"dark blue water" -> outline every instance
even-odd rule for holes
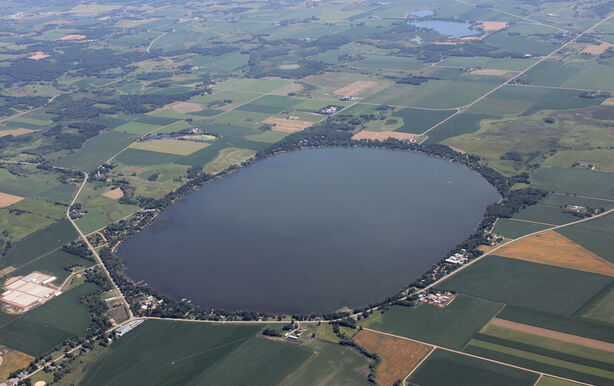
[[[284,154],[263,161],[203,187],[186,197],[160,216],[155,223],[121,245],[117,252],[126,264],[128,275],[137,280],[145,280],[155,288],[180,299],[185,297],[206,307],[300,313],[333,311],[344,306],[357,306],[384,299],[419,277],[447,252],[473,232],[487,205],[499,199],[499,193],[480,176],[465,168],[447,161],[414,153],[371,149],[317,149]]]
[[[478,35],[480,32],[476,30],[471,29],[471,24],[461,22],[441,20],[428,20],[426,21],[422,21],[412,22],[411,24],[418,27],[423,28],[427,28],[432,29],[441,34],[444,35],[452,36],[456,38]]]

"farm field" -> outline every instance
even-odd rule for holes
[[[445,288],[454,290],[458,292],[498,302],[542,311],[560,315],[571,315],[581,307],[612,281],[611,277],[584,272],[490,255],[458,274],[441,283]],[[567,283],[576,283],[577,286],[570,287]],[[539,298],[533,295],[540,293]]]
[[[555,231],[549,231],[534,235],[513,243],[500,249],[496,252],[498,256],[511,258],[531,262],[555,266],[600,274],[610,276],[614,276],[614,265],[608,261],[583,248]]]
[[[614,207],[614,4],[608,0],[455,1],[393,0],[386,1],[228,2],[143,1],[127,6],[117,0],[78,3],[6,1],[2,3],[3,29],[0,39],[0,276],[1,282],[36,271],[55,276],[57,286],[68,280],[61,295],[21,315],[0,312],[0,381],[65,341],[80,342],[94,333],[96,341],[107,342],[109,317],[121,319],[122,294],[135,316],[146,322],[108,345],[80,350],[61,367],[36,373],[30,380],[62,384],[172,384],[394,384],[412,372],[405,384],[529,385],[550,386],[575,384],[551,376],[592,384],[614,384],[614,231],[614,214],[593,217]],[[434,258],[428,272],[408,276],[394,291],[368,306],[354,303],[357,328],[339,326],[340,333],[324,320],[346,318],[347,308],[303,315],[270,314],[264,310],[214,309],[182,297],[187,295],[132,281],[114,248],[146,227],[172,227],[156,217],[192,192],[247,165],[291,151],[331,147],[367,147],[420,153],[450,161],[477,173],[497,189],[502,200],[489,206],[457,247]],[[322,240],[307,238],[283,252],[287,261],[320,242],[330,243],[331,257],[321,274],[330,276],[343,252],[336,232],[321,232]],[[281,324],[265,324],[275,319],[300,321],[305,330],[298,340],[261,335],[265,327],[284,332]],[[452,291],[456,296],[449,306],[415,303],[413,294]],[[91,250],[98,250],[114,279],[112,284],[99,271]],[[486,251],[489,255],[466,267],[446,259],[459,252],[471,261]],[[211,324],[147,320],[150,316],[181,319],[212,319]],[[388,264],[386,245],[380,245],[369,264]],[[260,259],[262,268],[287,275],[287,266],[270,264],[267,256]],[[373,358],[352,343],[378,354],[382,360],[376,372]],[[392,172],[377,165],[363,177]],[[375,206],[388,199],[381,194],[364,205]],[[339,229],[353,225],[328,216],[321,221],[339,221]],[[321,196],[335,195],[335,186],[324,187]],[[438,190],[459,189],[454,180]],[[203,260],[220,251],[202,250]],[[505,242],[536,232],[541,232],[503,246]],[[250,235],[232,234],[230,243]],[[92,246],[77,239],[82,231]],[[231,227],[224,223],[203,233]],[[546,231],[582,219],[587,221]]]
[[[526,385],[532,385],[538,380],[538,375],[521,370],[450,352],[444,350],[438,349],[410,376],[409,381],[418,384],[426,384],[433,382],[439,385],[464,385],[487,384]]]
[[[382,362],[378,368],[376,380],[380,385],[393,385],[397,380],[402,379],[433,349],[432,346],[422,344],[389,336],[369,330],[361,330],[355,337],[355,341],[361,346],[371,352],[376,353],[382,358]]]
[[[350,381],[356,382],[359,378],[350,376],[352,366],[365,366],[356,354],[336,349],[340,346],[326,343],[316,346],[323,358],[315,357],[310,346],[265,339],[260,334],[263,326],[217,325],[151,320],[124,336],[88,370],[81,384],[94,384],[104,373],[105,379],[130,380],[155,384],[165,384],[170,380],[184,382],[212,382],[218,384],[233,384],[247,382],[251,384],[260,384],[283,383],[290,380],[295,371],[299,371],[297,382],[288,382],[292,384],[301,383],[304,376],[321,377],[314,372],[319,366],[312,367],[309,358],[326,363],[336,356],[345,366],[337,369],[337,382]],[[108,378],[111,368],[114,375]]]
[[[383,313],[377,313],[359,323],[364,326],[371,329],[418,340],[427,343],[460,350],[474,334],[484,325],[502,308],[501,304],[468,296],[458,295],[450,305],[442,308],[429,304],[412,307],[395,306]]]

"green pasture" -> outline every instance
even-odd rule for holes
[[[126,205],[119,203],[119,200],[115,200],[101,195],[110,189],[94,183],[87,185],[82,191],[77,201],[82,203],[82,208],[88,212],[82,217],[75,221],[80,229],[86,234],[98,229],[102,228],[136,211],[140,208],[135,205]]]
[[[496,116],[468,113],[463,113],[453,117],[428,133],[428,143],[442,142],[445,139],[474,132],[480,129],[481,122],[485,119],[496,119]]]
[[[606,171],[614,171],[614,152],[610,149],[593,149],[589,150],[578,150],[560,151],[549,157],[545,162],[546,164],[561,167],[570,167],[573,165],[578,163],[582,165],[589,164],[595,165],[599,170]]]
[[[238,107],[237,110],[259,113],[270,114],[268,115],[276,114],[282,111],[288,111],[298,104],[300,100],[290,98],[282,96],[270,95],[266,95],[256,100]]]
[[[63,183],[42,191],[32,196],[34,198],[45,200],[52,203],[57,202],[68,204],[71,200],[73,196],[77,189],[76,185],[67,183]]]
[[[463,355],[440,349],[437,349],[414,372],[408,380],[414,384],[426,385],[433,384],[444,386],[456,386],[465,385],[470,386],[479,384],[484,385],[523,385],[530,386],[534,385],[538,378],[537,374]]]
[[[77,265],[81,267],[87,267],[93,265],[94,261],[87,260],[75,255],[64,252],[59,249],[40,259],[28,263],[10,274],[12,276],[24,276],[34,271],[37,271],[51,275],[57,278],[53,284],[60,285],[70,274],[72,272],[64,268]]]
[[[594,320],[599,321],[606,322],[612,324],[614,330],[614,289],[610,288],[605,294],[595,301],[593,305],[586,311],[582,315],[583,317]]]
[[[589,301],[613,280],[609,277],[580,271],[489,255],[457,274],[444,281],[441,285],[443,288],[456,290],[457,292],[511,305],[533,309],[560,315],[571,315]]]
[[[172,154],[129,148],[124,151],[112,160],[126,165],[151,167],[153,165],[160,165],[172,163],[184,157],[183,156]]]
[[[372,329],[406,337],[413,339],[454,349],[461,349],[477,331],[481,329],[501,308],[501,304],[463,295],[459,295],[449,306],[442,308],[432,305],[424,304],[412,307],[394,306],[384,312],[379,312],[360,322],[362,326]],[[441,288],[449,288],[447,285]]]
[[[250,134],[244,137],[248,140],[259,142],[270,143],[274,143],[279,141],[289,135],[290,133],[274,131],[268,131],[258,134]]]
[[[567,213],[563,213],[564,209],[557,206],[550,205],[540,202],[540,203],[521,209],[518,213],[513,216],[513,218],[524,220],[532,221],[555,225],[559,225],[579,220],[579,218]]]
[[[214,86],[214,90],[225,91],[239,91],[260,94],[269,93],[286,85],[290,82],[284,80],[272,79],[261,79],[239,78],[232,78]]]

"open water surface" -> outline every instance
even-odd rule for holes
[[[495,188],[471,170],[445,160],[409,152],[359,148],[335,148],[308,150],[282,154],[265,160],[207,185],[185,197],[159,216],[153,224],[122,244],[116,251],[127,267],[127,274],[134,279],[146,281],[155,288],[179,299],[187,298],[204,307],[292,313],[327,312],[346,306],[353,307],[384,299],[419,277],[456,245],[472,233],[481,220],[486,206],[500,198]]]

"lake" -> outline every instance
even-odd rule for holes
[[[411,24],[417,27],[423,28],[427,28],[432,29],[439,33],[443,35],[452,36],[458,38],[469,36],[479,35],[481,33],[479,31],[471,29],[471,24],[462,22],[451,21],[441,20],[427,20],[425,21],[420,21],[412,22]]]
[[[178,299],[185,298],[205,307],[288,313],[332,312],[344,306],[354,307],[385,299],[419,277],[456,245],[472,233],[481,220],[486,206],[500,198],[495,188],[475,172],[445,160],[416,153],[364,148],[335,148],[307,150],[282,154],[265,160],[208,184],[177,202],[148,227],[120,245],[116,253],[125,263],[128,277],[148,282],[152,287]]]

